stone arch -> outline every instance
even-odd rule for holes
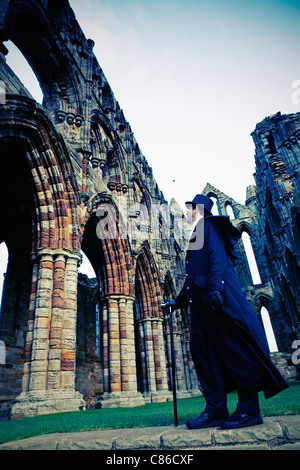
[[[161,317],[162,313],[161,312],[160,304],[162,301],[162,295],[158,272],[154,258],[151,252],[151,249],[148,242],[144,242],[136,261],[136,285],[139,284],[139,289],[140,297],[139,299],[141,316],[142,318],[149,317]]]
[[[70,173],[70,160],[62,142],[44,112],[29,98],[7,95],[6,104],[1,110],[0,119],[0,145],[2,146],[3,154],[9,156],[4,163],[6,167],[1,173],[7,181],[8,174],[15,172],[14,178],[19,186],[25,181],[27,186],[23,198],[28,198],[28,215],[31,230],[28,250],[33,254],[44,248],[59,248],[73,250],[78,249],[76,208],[77,200],[75,194],[76,183]],[[22,189],[16,187],[14,198],[18,200],[18,204],[22,205]],[[11,109],[17,107],[13,119],[11,115]],[[13,159],[15,167],[8,167]],[[7,196],[12,188],[7,187]],[[22,234],[24,246],[24,230]],[[20,235],[20,226],[18,231]]]
[[[255,238],[255,234],[251,224],[247,221],[241,221],[237,226],[238,230],[241,232],[242,236],[238,243],[238,248],[241,258],[241,262],[243,266],[241,272],[244,279],[241,285],[261,284],[261,280],[257,260],[258,253],[257,252],[257,244]]]
[[[236,219],[235,209],[231,202],[227,201],[226,200],[225,205],[226,214],[229,216],[230,220]]]
[[[78,27],[74,14],[71,9],[66,9],[65,2],[51,1],[45,9],[36,2],[10,2],[7,13],[3,40],[10,39],[19,49],[27,60],[37,77],[44,95],[44,102],[47,108],[55,112],[62,111],[67,113],[72,111],[79,115],[84,114],[80,98],[80,87],[79,78],[75,72],[70,58],[61,45],[54,29],[55,24],[63,30],[67,25],[74,28]],[[89,51],[81,51],[86,55]]]
[[[86,215],[81,234],[81,248],[89,259],[95,271],[96,275],[101,277],[103,285],[103,296],[116,294],[129,295],[134,295],[134,289],[132,280],[133,260],[130,246],[126,231],[122,233],[121,229],[125,224],[117,206],[114,202],[110,194],[105,193],[101,194],[97,194],[88,202]]]
[[[271,296],[263,292],[258,292],[254,297],[252,303],[253,308],[259,320],[261,325],[265,332],[268,342],[269,342],[271,335],[275,337],[275,316],[276,312],[274,312],[274,298]],[[265,308],[267,312],[268,316],[267,321],[272,326],[272,330],[270,335],[269,327],[266,323],[265,319],[263,318],[262,311],[263,308]]]
[[[13,407],[13,411],[18,417],[27,412],[28,400],[27,392],[53,392],[53,410],[59,400],[63,400],[62,388],[76,406],[83,406],[82,400],[76,396],[74,386],[76,301],[73,295],[76,291],[77,265],[79,258],[78,216],[77,211],[77,187],[74,179],[71,175],[71,165],[65,146],[45,112],[30,98],[8,95],[0,115],[0,144],[4,153],[11,156],[11,161],[19,160],[14,169],[17,185],[10,186],[9,191],[17,190],[10,200],[16,201],[16,196],[21,212],[27,216],[21,234],[25,245],[13,241],[14,247],[22,246],[22,253],[15,262],[16,269],[7,269],[23,276],[18,282],[22,284],[22,302],[15,296],[19,306],[15,313],[22,312],[22,321],[16,322],[24,332],[22,342],[18,334],[18,345],[23,343],[24,353],[24,360],[22,382],[22,390],[25,395],[20,394]],[[2,316],[2,327],[8,327],[12,313],[8,309]],[[30,405],[31,413],[35,414],[38,405],[38,401]],[[8,245],[14,240],[9,237]],[[16,195],[21,191],[22,198]],[[9,335],[14,334],[11,327]],[[9,159],[4,163],[8,165]]]
[[[214,204],[212,208],[212,213],[215,215],[221,215],[222,213],[222,211],[218,195],[216,192],[212,191],[208,191],[206,194],[206,196],[211,198],[214,202]]]
[[[24,97],[8,95],[5,106],[0,115],[0,141],[8,145],[12,142],[22,147],[27,166],[30,171],[30,179],[36,215],[32,218],[36,220],[35,225],[36,234],[34,240],[33,251],[45,248],[60,248],[72,250],[78,249],[78,231],[76,227],[78,223],[76,211],[78,201],[76,196],[77,186],[75,181],[71,174],[71,165],[68,153],[62,141],[45,113],[33,100]],[[17,105],[19,110],[15,115],[12,123],[10,109]],[[29,118],[31,113],[35,118]]]
[[[259,315],[260,311],[263,306],[269,310],[267,311],[272,311],[272,305],[273,299],[271,296],[261,292],[258,292],[253,299],[252,304],[255,312]]]
[[[138,380],[140,390],[148,401],[160,401],[165,400],[168,392],[167,374],[165,356],[165,348],[163,332],[163,322],[162,313],[160,305],[162,301],[162,295],[157,267],[148,242],[145,242],[142,246],[136,261],[136,266],[135,289],[136,293],[135,308],[135,326],[137,347],[136,350],[138,356],[137,360],[139,377]]]
[[[101,386],[98,392],[96,407],[123,406],[134,406],[145,403],[137,387],[137,368],[135,348],[134,313],[134,286],[132,278],[133,262],[128,239],[120,236],[119,229],[120,213],[110,194],[104,193],[95,195],[88,203],[81,243],[82,250],[89,259],[94,269],[98,280],[99,314],[101,326],[100,331],[101,363]]]
[[[124,154],[121,146],[118,140],[114,136],[109,122],[99,110],[95,109],[92,111],[91,126],[91,149],[92,153],[91,158],[91,163],[94,168],[99,166],[102,170],[102,177],[103,181],[111,191],[117,190],[126,193],[128,189],[127,181],[125,180],[126,170],[126,163]]]
[[[97,277],[91,278],[84,274],[78,272],[77,297],[76,336],[76,370],[75,379],[76,389],[82,394],[88,408],[93,408],[98,399],[98,395],[103,392],[103,326],[100,297],[101,288],[99,286]]]

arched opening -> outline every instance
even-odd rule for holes
[[[0,155],[4,158],[0,158],[0,204],[1,222],[0,226],[1,260],[1,286],[0,341],[9,346],[6,350],[5,361],[5,367],[1,372],[1,378],[2,386],[0,394],[0,417],[7,417],[8,405],[22,390],[22,375],[25,353],[25,343],[28,324],[32,273],[32,261],[31,256],[33,239],[36,235],[36,213],[31,184],[31,175],[27,164],[24,147],[20,144],[1,141],[0,146]]]
[[[81,251],[82,261],[78,269],[78,273],[80,273],[87,276],[89,278],[95,278],[96,276],[95,270],[94,269],[90,261],[83,251]]]
[[[96,235],[96,222],[93,216],[87,223],[83,236],[81,248],[82,261],[78,269],[77,313],[76,372],[76,389],[82,393],[88,408],[94,408],[99,395],[103,392],[103,292],[103,258],[101,252],[101,244]]]
[[[229,217],[230,220],[234,220],[235,218],[234,212],[232,206],[229,204],[227,204],[226,207],[226,212]]]
[[[31,183],[31,176],[24,153],[24,149],[21,144],[7,142],[0,145],[0,154],[8,157],[0,160],[0,204],[1,216],[0,237],[5,255],[5,244],[9,255],[9,260],[7,256],[1,260],[6,267],[5,282],[3,283],[2,294],[0,330],[2,335],[10,337],[12,342],[16,341],[16,329],[23,331],[24,335],[28,318],[28,309],[31,284],[32,260],[31,262],[32,239],[35,235],[35,206],[32,193]]]
[[[162,370],[162,354],[160,342],[162,338],[162,327],[161,310],[159,306],[160,299],[158,294],[160,287],[158,283],[157,273],[154,261],[152,257],[147,244],[146,244],[137,258],[135,282],[135,302],[134,306],[135,326],[135,342],[138,391],[151,395],[152,392],[156,392],[162,389],[163,385]]]
[[[266,335],[270,351],[271,352],[278,352],[278,349],[276,340],[271,322],[270,316],[268,310],[263,306],[261,309],[261,316]]]
[[[250,236],[249,235],[246,231],[242,231],[242,239],[247,259],[249,267],[253,285],[261,284],[261,280],[254,253],[252,245]]]
[[[22,83],[30,93],[35,100],[41,104],[43,103],[43,93],[41,89],[38,81],[34,72],[26,59],[22,53],[12,41],[6,41],[5,45],[9,52],[6,57],[6,61],[9,66],[17,76]],[[22,94],[22,89],[18,91]]]
[[[211,198],[214,203],[211,211],[213,215],[218,215],[216,216],[220,215],[219,206],[218,198],[216,196],[210,195],[209,194],[210,200]]]
[[[6,272],[7,272],[8,260],[8,255],[9,257],[7,246],[5,242],[0,243],[0,317],[1,315],[2,295]]]
[[[145,347],[144,335],[142,322],[143,316],[143,298],[141,282],[140,275],[137,273],[135,281],[135,291],[134,314],[134,326],[135,348],[136,369],[137,373],[137,391],[142,393],[148,390],[147,383]]]

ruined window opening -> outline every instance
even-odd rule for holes
[[[89,305],[89,307],[95,316],[95,352],[98,359],[102,360],[102,343],[101,339],[102,331],[102,312],[99,300],[99,280],[97,280],[97,297],[93,299]],[[92,288],[97,277],[94,269],[89,259],[83,251],[81,251],[82,258],[82,262],[78,269],[78,273],[82,274],[87,276],[90,281],[87,281]]]
[[[271,352],[278,352],[278,349],[277,344],[269,314],[268,310],[263,306],[261,309],[261,316],[266,335],[270,351]]]
[[[22,53],[12,41],[6,41],[5,45],[9,52],[6,57],[6,61],[9,66],[17,76],[22,83],[27,89],[35,100],[42,105],[43,99],[43,93],[41,89],[37,78],[33,70],[29,64],[27,60]]]
[[[213,215],[218,215],[216,216],[220,215],[219,212],[219,207],[218,198],[214,196],[209,195],[210,198],[210,200],[211,198],[214,203],[211,211]]]
[[[8,261],[8,250],[5,242],[0,243],[0,311],[1,313],[2,297],[4,284],[5,280],[5,276],[7,271]]]
[[[245,251],[252,279],[253,285],[261,284],[261,280],[254,253],[250,237],[248,233],[244,231],[242,234],[242,239],[244,246]]]
[[[235,217],[233,209],[231,205],[229,204],[227,204],[226,207],[226,212],[229,217],[230,221],[231,220],[235,219]]]
[[[87,275],[88,278],[95,278],[96,276],[94,269],[92,266],[92,265],[88,258],[82,250],[81,252],[82,258],[82,262],[78,269],[78,272],[83,274]]]

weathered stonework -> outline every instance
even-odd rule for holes
[[[266,275],[270,281],[274,294],[272,304],[274,326],[280,350],[289,351],[294,340],[300,338],[300,287],[299,283],[300,275],[299,241],[300,201],[300,178],[299,174],[300,158],[300,113],[285,115],[277,114],[266,118],[256,126],[255,130],[252,134],[256,149],[255,159],[256,163],[256,171],[255,175],[257,190],[256,204],[257,215],[261,237],[261,252],[264,256]]]
[[[174,220],[168,237],[163,238],[165,200],[140,149],[131,129],[93,53],[93,41],[85,38],[67,1],[36,1],[22,2],[8,1],[3,5],[0,18],[1,41],[11,40],[19,47],[38,77],[44,96],[43,107],[36,103],[5,62],[5,44],[1,46],[1,77],[6,87],[5,101],[0,107],[0,173],[3,180],[0,191],[3,226],[0,231],[0,242],[5,241],[9,251],[9,261],[4,289],[1,316],[1,338],[5,344],[7,354],[3,380],[7,384],[9,367],[13,370],[10,382],[16,384],[9,400],[15,399],[12,409],[12,417],[97,406],[137,406],[146,402],[172,399],[168,321],[159,306],[163,300],[176,292],[184,280],[184,238],[174,236]],[[184,397],[200,393],[187,344],[188,318],[186,312],[175,320],[178,360],[184,369],[178,373],[178,390]],[[96,279],[85,285],[77,273],[83,251],[94,266]],[[99,210],[100,206],[113,208],[108,217],[108,237]],[[122,233],[124,220],[139,233],[137,238]],[[149,217],[155,208],[158,212],[157,224]],[[146,211],[147,217],[141,218],[141,208]],[[174,202],[172,211],[179,212]],[[22,390],[19,382],[22,370]]]
[[[0,400],[6,415],[8,406],[12,404],[12,418],[94,407],[138,406],[146,402],[172,400],[171,352],[168,316],[159,306],[166,299],[175,296],[185,280],[184,264],[186,240],[184,215],[174,199],[168,205],[93,52],[93,40],[85,38],[67,1],[37,0],[21,1],[7,0],[0,11],[0,40],[12,40],[25,56],[38,77],[44,96],[43,107],[36,102],[5,62],[6,46],[0,45],[0,78],[6,85],[5,101],[0,106],[0,207],[1,213],[0,242],[5,241],[9,251],[9,261],[6,274],[0,320],[1,344],[5,344],[5,364],[0,364]],[[261,162],[265,157],[260,141],[263,133],[258,128],[255,135],[257,150],[257,187],[248,188],[246,206],[241,206],[208,184],[204,192],[217,196],[220,213],[225,214],[227,205],[231,204],[235,214],[234,224],[250,233],[262,280],[261,286],[253,286],[242,245],[237,269],[245,294],[258,313],[262,303],[269,309],[282,351],[289,352],[292,330],[299,335],[299,316],[293,311],[292,298],[297,292],[296,279],[299,260],[295,243],[299,223],[296,179],[296,164],[292,163],[290,150],[285,146],[280,159],[269,154],[269,173],[265,173]],[[174,337],[176,348],[176,378],[179,397],[193,396],[200,393],[189,349],[189,311],[184,310],[174,315]],[[284,245],[275,238],[270,243],[266,226],[271,206],[265,203],[266,189],[277,197],[284,216]],[[96,271],[94,280],[77,274],[83,251]],[[297,117],[285,118],[292,123],[293,132],[283,137],[284,142],[297,132]],[[276,270],[276,248],[281,254],[282,270]],[[283,262],[293,265],[292,278]],[[299,143],[290,142],[295,153]],[[279,117],[270,121],[276,127]],[[288,289],[293,290],[293,296],[288,296]]]

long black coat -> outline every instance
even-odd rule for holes
[[[255,314],[242,291],[241,286],[234,268],[235,255],[234,245],[241,236],[240,232],[234,227],[226,216],[208,216],[198,222],[197,227],[198,234],[190,248],[197,248],[198,239],[198,249],[188,249],[186,259],[186,281],[180,293],[176,299],[177,308],[191,306],[191,318],[190,339],[193,358],[200,382],[210,383],[210,379],[213,375],[215,380],[223,380],[226,393],[233,390],[255,385],[256,391],[263,390],[266,398],[273,396],[289,386],[270,359],[269,349],[264,331]],[[222,293],[223,303],[222,309],[215,312],[207,304],[209,291],[218,290]]]

